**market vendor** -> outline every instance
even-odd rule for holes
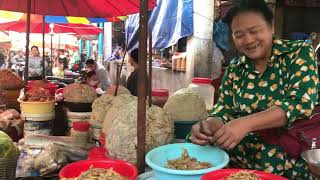
[[[94,72],[96,71],[90,71],[86,73],[85,78],[85,83],[89,85],[91,87],[95,89],[99,87],[99,79],[96,73]]]
[[[235,2],[233,6],[226,15],[225,20],[229,25],[236,48],[243,55],[230,64],[226,71],[219,91],[220,96],[212,111],[211,116],[204,121],[202,131],[199,123],[193,126],[190,139],[194,144],[205,145],[211,143],[227,150],[230,156],[230,165],[234,167],[260,170],[284,176],[290,179],[312,179],[312,173],[302,158],[289,156],[280,145],[269,144],[255,131],[277,128],[288,129],[297,119],[308,119],[314,112],[314,108],[318,99],[317,89],[318,78],[314,50],[311,45],[300,41],[292,41],[284,40],[273,37],[272,28],[273,15],[264,0],[240,0]]]
[[[39,50],[37,46],[32,46],[31,49],[31,57],[29,59],[29,69],[28,74],[29,80],[38,80],[42,79],[43,66],[42,64],[43,62],[41,56],[40,58]],[[45,67],[47,67],[47,63],[45,61]]]
[[[128,62],[134,69],[134,70],[130,75],[127,80],[126,84],[126,88],[129,90],[132,95],[137,96],[138,94],[138,79],[139,61],[138,62],[139,54],[139,50],[137,49],[133,49],[129,54],[129,58]],[[146,84],[148,84],[148,78],[145,79]],[[148,92],[148,87],[146,87],[146,92]]]
[[[93,71],[97,74],[99,82],[99,87],[104,91],[111,85],[110,80],[110,79],[106,70],[105,67],[97,62],[96,62],[92,59],[88,59],[86,62],[86,69],[90,70],[88,71]]]

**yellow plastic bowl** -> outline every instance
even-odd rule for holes
[[[30,102],[22,101],[19,99],[17,100],[20,102],[20,106],[21,112],[25,113],[26,114],[41,114],[50,113],[54,112],[55,108],[55,101],[39,102]]]

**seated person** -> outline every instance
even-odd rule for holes
[[[64,78],[64,71],[65,67],[63,62],[60,60],[55,62],[55,66],[52,70],[52,72],[53,76],[61,78]]]

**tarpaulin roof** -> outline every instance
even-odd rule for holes
[[[49,15],[62,16],[75,16],[79,17],[102,18],[114,17],[123,16],[130,14],[138,13],[140,5],[140,0],[31,0],[31,14]],[[28,0],[0,0],[0,10],[4,10],[20,12],[27,12],[27,4]],[[148,7],[150,10],[156,6],[156,0],[149,0]]]
[[[180,38],[188,36],[193,34],[193,0],[157,0],[157,6],[151,12],[149,17],[150,17],[148,22],[149,28],[152,32],[152,45],[154,49],[162,49],[173,45],[177,43]],[[138,46],[138,41],[139,15],[131,15],[126,21],[126,36],[128,43],[128,50]]]

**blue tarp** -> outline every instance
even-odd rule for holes
[[[148,25],[149,25],[149,30],[152,30],[152,43],[154,49],[162,49],[176,44],[179,39],[183,37],[189,36],[193,34],[193,0],[157,0],[157,6],[150,13]],[[129,51],[138,46],[138,36],[139,18],[139,14],[135,14],[130,16],[126,21],[126,37],[128,44],[128,49]]]

